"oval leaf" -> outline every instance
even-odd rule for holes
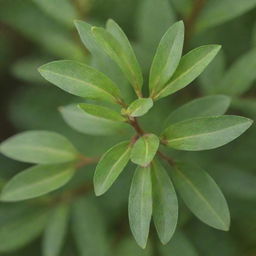
[[[65,204],[61,204],[63,205],[58,206],[53,210],[52,214],[49,219],[48,222],[43,238],[43,246],[42,250],[43,252],[43,256],[57,256],[60,254],[62,247],[64,244],[65,237],[67,232],[69,216],[69,206]]]
[[[159,139],[156,135],[152,134],[145,134],[137,140],[135,144],[133,146],[131,153],[131,161],[135,163],[136,164],[143,166],[147,166],[153,159],[158,149],[159,145]]]
[[[171,79],[166,85],[166,86],[152,96],[156,100],[167,96],[174,93],[179,90],[183,88],[189,84],[200,75],[207,66],[213,59],[221,48],[221,46],[217,45],[206,45],[197,48],[191,51],[182,57],[177,69]]]
[[[209,96],[203,97],[193,100],[186,104],[180,107],[170,114],[166,121],[166,125],[167,125],[179,122],[185,120],[197,117],[212,116],[219,115],[223,115],[227,110],[230,104],[231,99],[227,96],[221,95],[215,95],[213,96]]]
[[[2,191],[1,198],[2,201],[17,201],[34,198],[48,193],[62,186],[68,182],[72,177],[74,173],[74,167],[69,164],[61,164],[57,165],[40,165],[29,168],[18,174],[11,179],[4,187]]]
[[[131,103],[127,109],[126,112],[129,116],[136,117],[142,116],[146,114],[153,106],[153,102],[151,98],[139,98]]]
[[[97,27],[92,27],[92,31],[98,43],[109,57],[115,61],[121,69],[124,74],[133,87],[137,95],[141,97],[141,88],[143,83],[143,79],[139,64],[138,63],[134,53],[127,38],[124,33],[118,25],[111,20],[109,20],[107,24],[107,30]]]
[[[150,91],[154,96],[155,91],[159,91],[170,79],[175,71],[179,63],[182,53],[184,38],[184,23],[181,21],[177,22],[169,28],[161,40],[158,47],[154,58],[152,64],[150,72],[149,81],[149,87]]]
[[[176,194],[172,183],[168,175],[163,167],[157,162],[153,162],[152,169],[152,177],[153,199],[153,217],[157,232],[160,239],[163,244],[167,244],[172,237],[175,231],[177,225],[178,217],[178,203]]]
[[[163,139],[167,145],[173,148],[181,150],[196,151],[212,149],[222,146],[237,138],[251,126],[252,122],[251,120],[243,117],[237,116],[227,116],[204,117],[191,119],[176,123],[170,126],[164,131],[163,135]]]
[[[151,180],[150,167],[137,167],[136,171],[135,171],[130,190],[129,199],[128,210],[130,227],[134,237],[139,246],[145,249],[147,241],[149,232],[150,223],[152,214],[152,187]]]
[[[196,166],[187,164],[180,164],[171,172],[170,172],[175,186],[185,203],[188,207],[200,220],[209,225],[217,229],[226,231],[229,229],[230,221],[230,216],[228,206],[224,197],[222,193],[217,185],[211,177],[204,171]]]
[[[104,194],[111,186],[118,177],[125,167],[129,161],[131,148],[128,141],[126,141],[118,144],[113,147],[106,152],[101,158],[96,168],[94,176],[94,184],[95,194],[98,196]]]
[[[45,164],[49,164],[62,163],[72,161],[78,157],[78,153],[72,144],[63,136],[59,134],[53,132],[43,131],[27,131],[14,136],[1,143],[0,148],[1,153],[13,159],[24,162],[32,163]]]
[[[74,61],[62,60],[58,61],[51,62],[40,67],[39,70],[40,74],[47,80],[65,91],[74,95],[91,99],[100,100],[116,103],[120,101],[120,92],[116,85],[106,76],[102,73],[91,67],[81,63]]]
[[[121,134],[125,134],[128,130],[129,126],[126,123],[113,121],[108,119],[104,119],[88,113],[79,108],[75,105],[69,105],[60,108],[60,112],[61,112],[63,118],[67,124],[75,130],[82,133],[86,134],[95,135],[104,135]]]

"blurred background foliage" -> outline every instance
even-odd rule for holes
[[[226,94],[233,98],[229,114],[238,114],[254,119],[256,115],[256,0],[107,0],[0,0],[0,61],[1,113],[0,136],[2,140],[20,131],[33,129],[57,131],[70,139],[80,151],[89,156],[99,156],[110,146],[120,140],[119,135],[93,136],[78,128],[84,124],[76,124],[78,119],[69,104],[76,103],[78,99],[54,87],[41,78],[36,68],[46,62],[58,59],[74,59],[93,65],[109,74],[124,90],[128,100],[132,98],[132,93],[119,73],[100,56],[92,58],[90,54],[91,49],[84,48],[74,27],[73,20],[82,19],[92,24],[103,25],[108,18],[112,18],[120,24],[132,42],[146,76],[157,45],[162,35],[173,22],[181,19],[185,21],[187,38],[184,52],[202,44],[222,44],[222,51],[199,78],[188,88],[157,103],[155,108],[141,121],[153,131],[158,131],[164,119],[173,109],[197,97],[214,94]],[[66,238],[60,256],[99,256],[104,255],[165,256],[169,255],[182,256],[256,256],[256,250],[256,129],[255,124],[249,131],[231,144],[210,152],[180,152],[169,150],[172,156],[197,162],[211,173],[226,195],[230,207],[232,219],[231,231],[226,233],[214,230],[195,219],[180,201],[181,208],[178,231],[168,245],[163,246],[156,240],[153,231],[146,251],[141,250],[135,243],[130,234],[127,215],[127,203],[128,191],[134,165],[130,165],[119,180],[107,194],[96,199],[90,187],[94,166],[88,166],[80,170],[69,184],[50,195],[20,203],[0,203],[0,255],[39,255],[50,256],[49,252],[44,251],[44,242],[50,222],[56,210],[65,221]],[[0,188],[11,176],[28,166],[0,156]],[[64,121],[67,115],[74,117],[74,123],[68,124]],[[79,189],[85,184],[85,189]]]

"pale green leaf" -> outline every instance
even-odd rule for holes
[[[172,25],[164,35],[160,42],[153,60],[150,72],[149,81],[149,87],[151,94],[153,94],[161,89],[170,79],[178,66],[182,53],[184,37],[184,22],[180,21]]]
[[[80,256],[105,256],[110,255],[108,251],[109,243],[108,238],[109,234],[107,234],[105,224],[103,220],[103,217],[100,210],[96,207],[92,200],[82,197],[75,201],[73,205],[72,214],[72,229],[74,237],[78,250]]]
[[[188,207],[200,220],[209,225],[217,229],[226,231],[229,229],[230,221],[230,216],[228,206],[226,201],[222,193],[217,185],[211,177],[204,171],[200,168],[196,166],[189,164],[178,164],[175,169],[170,172],[174,183],[175,187],[184,201]]]
[[[171,125],[164,131],[163,136],[163,141],[170,147],[181,150],[194,151],[213,149],[224,145],[237,138],[249,128],[252,124],[252,120],[238,116],[227,115],[223,116],[218,116],[195,118],[176,123]]]
[[[172,183],[168,175],[165,170],[160,163],[154,161],[152,167],[152,177],[153,199],[153,217],[157,232],[160,239],[163,244],[167,244],[172,237],[175,231],[178,219],[178,203],[176,194]]]
[[[3,189],[0,197],[2,201],[16,201],[34,198],[48,193],[57,189],[67,183],[72,177],[74,173],[74,169],[73,165],[69,164],[59,164],[57,165],[40,165],[29,168],[19,173],[15,176],[5,185]]]
[[[167,119],[165,125],[165,126],[185,120],[197,117],[213,116],[218,115],[223,115],[227,110],[229,106],[231,101],[229,97],[224,95],[216,95],[212,96],[207,96],[203,97],[193,100],[173,111]]]
[[[0,152],[6,156],[19,161],[31,163],[47,164],[51,164],[69,162],[74,160],[78,157],[78,153],[72,144],[63,136],[59,134],[54,132],[42,131],[27,131],[14,136],[1,143],[0,148]]]
[[[174,74],[169,82],[158,92],[153,95],[152,94],[152,98],[157,99],[170,95],[183,88],[189,84],[200,75],[207,66],[213,59],[221,48],[221,46],[217,45],[206,45],[197,48],[191,51],[181,58],[181,60]]]
[[[109,108],[108,108],[101,106],[90,104],[81,103],[79,106],[83,111],[89,115],[95,116],[96,117],[100,119],[104,119],[119,122],[123,122],[127,120],[119,113]]]
[[[131,148],[128,141],[126,141],[118,144],[113,147],[106,152],[101,158],[96,168],[94,176],[94,184],[95,194],[98,196],[104,194],[111,186],[118,177],[125,167],[129,161]]]
[[[146,247],[149,231],[150,224],[152,213],[152,187],[151,180],[150,167],[137,167],[136,171],[135,171],[130,190],[128,207],[129,219],[130,227],[133,235],[138,245],[144,248]]]
[[[131,103],[127,109],[126,112],[129,116],[136,117],[142,116],[146,114],[153,106],[153,102],[151,98],[139,98]]]
[[[61,204],[54,209],[49,219],[44,233],[43,240],[42,250],[43,252],[43,256],[59,256],[61,251],[64,244],[68,226],[69,214],[69,206],[66,204]]]
[[[63,90],[75,95],[78,96],[91,99],[108,101],[109,102],[116,103],[120,101],[120,92],[117,86],[106,76],[104,74],[89,66],[79,62],[66,60],[57,61],[51,62],[40,67],[39,70],[40,74],[47,80]]]
[[[153,159],[154,158],[159,146],[159,139],[156,135],[152,134],[145,134],[139,138],[133,146],[131,153],[131,161],[139,165],[143,166],[147,166]]]
[[[92,32],[96,38],[97,42],[108,55],[112,59],[117,63],[123,72],[129,82],[130,82],[138,96],[141,96],[141,88],[143,83],[143,79],[139,64],[138,63],[134,53],[130,45],[128,40],[122,30],[118,26],[117,24],[110,20],[107,25],[108,31],[102,28],[96,27],[92,27]]]

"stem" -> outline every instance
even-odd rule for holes
[[[76,168],[78,169],[87,165],[93,164],[98,162],[99,160],[99,158],[97,157],[89,158],[82,155],[80,157],[80,161],[76,164]]]
[[[141,127],[140,126],[136,117],[129,117],[129,121],[128,121],[129,123],[135,130],[138,134],[138,135],[143,136],[145,133]]]
[[[158,151],[157,153],[159,156],[160,157],[164,160],[169,164],[172,166],[175,166],[175,161],[173,159],[162,152]]]

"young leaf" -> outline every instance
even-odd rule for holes
[[[53,132],[43,131],[27,131],[14,136],[1,143],[0,148],[0,152],[8,157],[19,161],[31,163],[46,164],[51,164],[69,162],[77,159],[78,153],[72,144],[63,136],[59,134]]]
[[[17,201],[34,198],[48,193],[57,189],[67,183],[72,177],[74,173],[74,167],[70,164],[60,164],[58,165],[40,165],[29,168],[18,174],[11,179],[4,187],[2,191],[1,197],[0,197],[2,201]]]
[[[128,128],[130,128],[126,123],[113,121],[108,119],[104,119],[88,113],[79,108],[75,105],[69,105],[60,108],[60,112],[61,112],[63,118],[67,124],[75,130],[82,133],[86,134],[95,135],[100,135],[125,134],[128,130]]]
[[[137,140],[135,144],[133,146],[131,153],[131,161],[141,166],[147,166],[153,159],[158,149],[159,145],[159,139],[156,135],[152,134],[145,134]]]
[[[217,45],[206,45],[197,48],[191,51],[181,58],[181,60],[177,68],[170,81],[159,91],[150,97],[156,100],[167,96],[174,93],[179,90],[183,88],[189,84],[200,75],[207,66],[213,59],[221,48],[221,46]]]
[[[79,106],[83,111],[89,115],[95,116],[96,117],[100,119],[109,120],[119,122],[123,122],[127,120],[123,117],[117,112],[108,108],[96,105],[81,103],[83,104],[79,104]]]
[[[212,178],[204,171],[196,166],[188,164],[180,164],[171,172],[170,172],[175,186],[185,203],[188,207],[200,220],[209,225],[217,229],[226,231],[229,229],[230,221],[230,216],[228,207],[225,199],[222,193]]]
[[[29,206],[25,208],[23,204],[22,210],[19,205],[14,205],[16,206],[4,211],[1,208],[1,213],[4,213],[5,220],[0,223],[0,241],[1,239],[0,248],[0,252],[5,253],[19,249],[29,243],[37,237],[43,230],[46,224],[49,217],[47,209]]]
[[[233,96],[238,96],[246,92],[253,84],[253,83],[256,79],[256,50],[254,49],[253,49],[237,60],[225,74],[219,86],[218,85],[218,90],[219,92]]]
[[[98,197],[99,196],[105,193],[111,186],[118,177],[125,167],[129,161],[131,148],[128,141],[126,141],[118,144],[113,147],[106,152],[101,158],[96,168],[94,176],[94,185],[95,193]]]
[[[57,256],[60,254],[62,247],[64,244],[64,242],[67,231],[69,215],[69,207],[67,204],[63,204],[59,206],[58,206],[53,210],[52,214],[49,219],[48,222],[43,238],[43,246],[42,250],[43,252],[43,256]]]
[[[154,58],[152,64],[150,72],[149,83],[149,88],[152,95],[155,91],[159,91],[170,79],[175,71],[179,63],[182,53],[184,37],[184,24],[181,20],[170,27],[161,40],[158,47]]]
[[[167,119],[166,122],[166,126],[170,124],[176,123],[184,120],[193,118],[198,117],[212,116],[219,115],[223,115],[227,110],[230,104],[230,99],[228,96],[220,95],[215,95],[213,96],[207,96],[203,97],[193,100],[173,111]]]
[[[169,147],[181,150],[196,151],[212,149],[222,146],[237,138],[249,128],[252,124],[252,120],[243,117],[237,116],[225,115],[227,116],[219,116],[207,117],[195,118],[176,123],[170,126],[164,131],[163,135],[163,139]]]
[[[39,70],[40,74],[47,80],[62,89],[74,95],[91,99],[107,101],[108,102],[116,103],[120,101],[120,92],[117,86],[106,76],[102,73],[91,67],[81,63],[74,61],[63,60],[51,62],[40,67]]]
[[[152,187],[151,180],[150,167],[137,167],[136,171],[135,171],[130,190],[128,207],[129,219],[130,227],[134,237],[139,246],[145,249],[147,241],[149,232],[150,223],[152,214]]]
[[[143,83],[143,79],[139,64],[138,63],[134,53],[127,38],[119,26],[110,19],[107,24],[107,30],[103,29],[104,28],[93,27],[92,30],[97,42],[103,49],[109,57],[115,61],[119,66],[128,80],[130,82],[138,96],[141,96],[141,88]]]
[[[92,200],[84,197],[80,197],[80,199],[76,200],[73,205],[72,212],[72,229],[75,241],[78,249],[79,255],[84,256],[103,256],[110,255],[108,249],[110,243],[107,238],[108,238],[109,234],[107,234],[105,225],[103,217],[101,213]]]
[[[153,102],[151,98],[139,98],[131,103],[127,109],[126,113],[130,116],[133,117],[137,117],[145,115],[153,106]]]
[[[178,203],[176,194],[172,183],[168,175],[163,167],[159,163],[154,161],[152,167],[152,177],[153,199],[153,217],[157,232],[160,239],[163,244],[167,244],[173,235],[175,231],[178,219]]]

